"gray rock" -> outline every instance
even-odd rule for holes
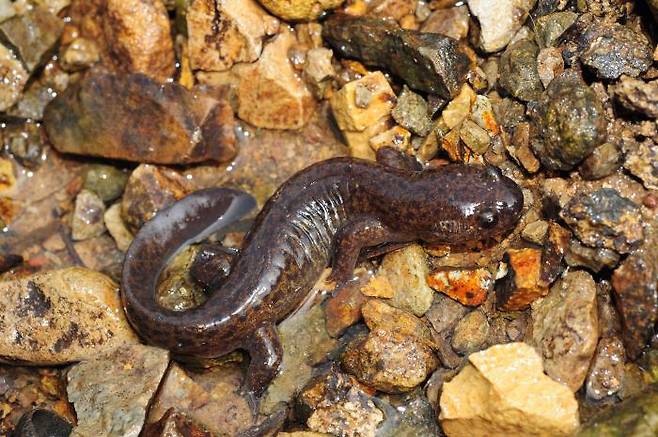
[[[553,47],[561,36],[574,24],[578,16],[576,13],[568,11],[561,12],[556,12],[541,16],[535,21],[535,33],[543,47]]]
[[[622,153],[616,145],[607,141],[595,149],[582,163],[579,167],[579,172],[584,179],[593,180],[603,178],[612,174],[620,168],[623,158]]]
[[[396,107],[392,110],[392,115],[397,123],[417,135],[421,136],[425,136],[429,133],[431,126],[431,120],[428,114],[428,104],[421,96],[413,92],[405,86],[402,92],[398,97]]]
[[[502,50],[508,44],[519,29],[523,26],[528,14],[536,4],[536,0],[468,0],[468,5],[472,13],[479,22],[480,28],[478,43],[478,47],[486,52],[490,53]]]
[[[0,83],[0,111],[4,111],[10,108],[18,101],[21,96],[22,90],[28,79],[28,73],[12,51],[0,43],[0,69],[3,79]]]
[[[77,241],[81,241],[101,235],[105,231],[105,227],[103,218],[105,211],[105,206],[101,198],[93,192],[85,189],[84,189],[76,196],[75,208],[72,221],[72,238]]]
[[[651,118],[658,118],[658,80],[647,82],[627,76],[622,76],[619,82],[611,88],[617,101],[621,103],[625,108],[644,115]]]
[[[623,379],[625,358],[624,347],[622,341],[616,337],[608,337],[600,340],[586,380],[586,393],[588,398],[597,401],[613,395],[620,390]]]
[[[658,190],[658,146],[650,142],[643,142],[638,148],[627,155],[624,167],[636,176],[642,180],[644,186],[648,189]]]
[[[584,267],[596,273],[600,272],[604,267],[613,268],[617,265],[620,259],[620,255],[616,252],[612,250],[604,248],[592,248],[583,245],[575,239],[571,241],[565,256],[565,260],[568,265],[574,267]]]
[[[128,174],[115,167],[107,165],[94,165],[85,173],[83,188],[87,189],[95,193],[106,203],[116,199],[122,195],[128,179]]]
[[[464,355],[483,349],[487,341],[490,329],[490,325],[486,316],[481,310],[475,310],[468,314],[457,323],[452,340],[452,346],[455,351]]]
[[[23,415],[20,420],[15,429],[11,435],[13,437],[69,437],[73,426],[66,420],[52,411],[41,409],[35,409]]]
[[[158,388],[169,363],[169,353],[161,349],[139,345],[119,347],[112,353],[79,363],[70,369],[67,376],[68,383],[67,387],[68,399],[73,403],[78,421],[71,437],[105,436],[112,437],[137,437],[140,433],[145,421],[147,409]]]
[[[541,95],[543,89],[537,68],[537,56],[540,50],[535,43],[528,39],[521,39],[507,47],[501,58],[500,67],[500,77],[499,82],[511,95],[525,101],[530,101],[537,100]]]

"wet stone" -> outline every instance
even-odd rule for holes
[[[361,308],[368,298],[361,291],[362,287],[366,287],[370,276],[364,272],[355,272],[355,278],[333,292],[333,295],[327,299],[325,307],[326,323],[327,332],[334,338],[338,337],[349,327],[358,322],[361,318]]]
[[[576,240],[572,240],[565,255],[565,260],[569,266],[578,267],[584,267],[596,273],[600,272],[604,268],[614,268],[618,263],[620,259],[620,255],[616,252],[612,250],[604,248],[593,248],[585,246]]]
[[[463,355],[467,355],[482,349],[486,344],[490,329],[489,322],[483,311],[476,310],[469,313],[457,323],[452,339],[452,346],[455,351]]]
[[[413,92],[405,86],[402,92],[397,98],[397,104],[391,114],[397,123],[419,136],[426,136],[429,132],[431,125],[431,120],[428,114],[428,104],[421,96]]]
[[[463,120],[468,116],[471,111],[471,109],[477,98],[475,93],[470,86],[464,84],[458,95],[454,99],[450,101],[442,112],[441,116],[448,128],[452,129],[460,125]]]
[[[618,337],[609,337],[600,339],[586,381],[586,393],[588,398],[597,401],[616,394],[620,390],[623,379],[625,356],[623,343]]]
[[[483,351],[469,355],[469,362],[454,379],[444,384],[440,400],[440,422],[444,431],[448,437],[465,437],[477,435],[496,435],[517,436],[540,435],[563,436],[571,435],[579,426],[578,405],[574,396],[567,387],[551,379],[543,373],[541,357],[529,346],[523,343],[512,343],[503,345],[495,345]]]
[[[344,131],[363,131],[374,125],[382,118],[389,115],[395,104],[396,97],[389,83],[381,72],[372,72],[357,80],[348,83],[332,96],[330,103],[339,128]]]
[[[506,276],[496,284],[496,305],[498,309],[505,311],[513,311],[526,309],[531,303],[544,296],[548,293],[548,286],[542,277],[542,250],[531,248],[508,250],[504,256],[503,260],[507,265],[508,272]]]
[[[468,0],[468,5],[471,12],[478,21],[480,26],[480,31],[478,41],[478,47],[488,53],[496,52],[505,48],[511,40],[515,33],[521,28],[525,21],[528,14],[536,4],[536,0]]]
[[[379,18],[387,18],[402,22],[406,17],[410,16],[414,13],[417,0],[374,0],[368,5],[367,16],[373,16]]]
[[[614,144],[607,142],[594,149],[590,156],[585,159],[579,168],[579,172],[583,178],[590,180],[601,179],[614,173],[621,165],[623,157],[618,147]]]
[[[27,119],[40,120],[43,118],[44,110],[47,104],[68,87],[70,78],[69,74],[62,70],[58,63],[50,61],[41,70],[41,74],[36,76],[34,80],[30,81],[24,90],[23,97],[15,106],[7,112],[13,116]]]
[[[654,190],[658,190],[658,145],[653,144],[645,141],[638,148],[627,155],[624,167],[630,171],[634,175],[641,179],[646,188]]]
[[[477,306],[483,303],[486,299],[487,295],[493,284],[493,278],[488,269],[473,269],[471,270],[439,270],[432,273],[428,278],[428,283],[431,287],[457,301],[463,305],[473,306]]]
[[[22,90],[28,79],[28,74],[20,61],[10,49],[0,43],[0,74],[3,79],[0,83],[0,110],[4,111],[10,108],[20,99]]]
[[[597,77],[604,79],[617,79],[623,74],[635,77],[644,72],[651,66],[653,59],[653,54],[651,46],[647,38],[642,34],[635,31],[629,27],[616,23],[611,24],[595,23],[588,27],[582,37],[584,49],[580,57],[583,64],[593,70]]]
[[[62,53],[61,64],[64,69],[69,72],[73,72],[89,68],[100,60],[100,55],[99,50],[94,41],[86,38],[79,37],[71,42]]]
[[[525,101],[531,101],[538,100],[543,89],[539,74],[537,68],[537,56],[539,53],[539,49],[533,41],[528,39],[522,39],[509,45],[501,57],[500,66],[500,83],[512,96]]]
[[[532,304],[532,317],[533,321],[532,342],[539,350],[544,360],[545,372],[554,379],[565,384],[574,392],[578,390],[585,380],[598,341],[598,318],[596,294],[596,285],[589,273],[576,271],[569,273],[552,287],[548,296]]]
[[[141,435],[143,437],[212,437],[211,433],[199,427],[191,420],[188,417],[172,408],[157,422],[145,426]]]
[[[260,3],[273,14],[285,20],[294,21],[310,21],[319,17],[324,11],[338,7],[345,1],[343,0],[260,0]]]
[[[658,80],[647,82],[627,76],[621,76],[620,81],[612,87],[612,91],[616,99],[621,105],[627,109],[644,115],[651,118],[658,118]]]
[[[491,142],[491,139],[487,131],[471,120],[467,119],[462,124],[460,131],[460,138],[472,152],[481,155],[487,151]]]
[[[0,23],[0,35],[13,46],[17,48],[18,54],[29,71],[32,72],[46,60],[47,55],[55,46],[62,32],[64,24],[62,20],[43,7],[29,8],[23,13]]]
[[[532,142],[533,149],[544,165],[550,169],[563,170],[569,170],[585,158],[599,145],[604,142],[606,131],[606,122],[602,104],[596,95],[582,80],[575,72],[569,71],[559,76],[552,81],[540,102],[539,108],[533,117],[539,128],[541,138]]]
[[[76,196],[75,209],[73,214],[72,227],[72,238],[76,241],[80,241],[92,238],[100,235],[105,232],[105,227],[103,217],[105,213],[105,206],[101,198],[91,191],[84,189]]]
[[[65,419],[52,411],[43,409],[35,409],[23,415],[20,420],[11,436],[14,437],[68,437],[73,429],[72,425]]]
[[[468,308],[465,306],[445,295],[437,294],[432,305],[425,316],[426,319],[437,333],[447,333],[451,334],[457,324],[468,312]]]
[[[67,377],[68,382],[67,389],[69,399],[74,405],[78,421],[71,437],[83,437],[93,435],[112,435],[130,437],[137,437],[141,432],[145,419],[147,409],[159,385],[161,379],[169,363],[169,353],[161,349],[139,345],[121,347],[107,355],[100,355],[93,359],[77,364],[69,370]]]
[[[463,5],[461,6],[444,9],[438,9],[432,12],[423,23],[420,29],[421,32],[437,33],[459,40],[467,37],[469,29],[469,15],[467,6]]]
[[[105,226],[115,242],[119,251],[126,252],[130,245],[133,239],[133,235],[127,227],[121,216],[121,203],[116,203],[107,209],[103,217]]]
[[[331,62],[333,57],[333,52],[329,49],[322,47],[318,47],[309,50],[306,54],[306,61],[304,65],[304,72],[303,76],[316,98],[322,98],[334,77],[336,76],[336,72]]]
[[[88,76],[70,87],[47,105],[44,115],[45,128],[52,145],[60,152],[139,162],[166,164],[182,164],[212,160],[225,161],[233,158],[236,152],[232,110],[226,101],[194,93],[175,83],[160,84],[140,74],[118,76],[105,74]]]
[[[522,236],[525,240],[539,245],[543,244],[549,228],[549,223],[543,220],[538,220],[530,223],[525,226],[522,232]]]
[[[627,198],[621,196],[617,190],[610,188],[603,188],[596,191],[575,196],[564,208],[559,214],[571,228],[579,239],[586,245],[597,248],[605,248],[622,253],[627,253],[640,244],[644,239],[644,235],[639,206]]]
[[[537,71],[542,84],[546,89],[554,78],[560,75],[564,70],[564,62],[562,56],[562,52],[560,49],[549,47],[551,48],[543,48],[539,51],[537,59]]]
[[[376,152],[383,148],[390,148],[402,152],[407,152],[411,150],[411,132],[399,126],[394,126],[394,127],[370,138],[369,143],[370,147]]]
[[[403,80],[410,88],[438,95],[445,98],[454,97],[459,91],[469,67],[468,57],[464,54],[453,39],[437,34],[425,33],[409,30],[402,30],[387,21],[368,18],[334,17],[326,21],[323,26],[323,37],[341,56],[358,59],[366,64],[385,68]]]
[[[120,197],[123,192],[128,179],[128,174],[117,168],[112,166],[99,164],[91,167],[85,174],[83,188],[93,192],[101,198],[103,202],[110,202]]]
[[[569,11],[563,11],[561,12],[556,12],[544,15],[538,18],[535,22],[535,33],[541,42],[543,47],[551,47],[555,46],[559,39],[575,22],[578,17],[576,13]]]

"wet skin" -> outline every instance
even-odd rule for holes
[[[341,284],[350,278],[362,249],[385,244],[418,241],[454,245],[489,239],[509,232],[519,219],[523,204],[522,192],[516,184],[493,167],[454,165],[421,171],[397,169],[362,160],[337,158],[313,165],[292,177],[268,200],[245,239],[241,252],[233,260],[229,274],[201,306],[182,312],[167,310],[156,303],[155,292],[159,276],[168,261],[187,244],[202,239],[235,221],[256,205],[252,197],[242,192],[220,188],[197,191],[159,213],[139,231],[126,255],[122,280],[122,299],[128,319],[146,341],[172,351],[173,355],[206,358],[218,357],[237,350],[245,350],[251,356],[244,390],[259,395],[277,373],[283,352],[274,326],[298,307],[330,261],[333,268],[331,278]]]

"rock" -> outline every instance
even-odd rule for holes
[[[410,88],[438,95],[445,98],[455,97],[464,81],[470,65],[468,58],[453,39],[441,35],[400,29],[387,21],[368,18],[341,17],[333,16],[323,24],[323,37],[341,56],[358,59],[366,64],[386,68],[405,82]]]
[[[29,81],[24,90],[22,99],[18,101],[16,105],[7,112],[16,117],[37,120],[41,120],[43,117],[44,109],[48,103],[68,87],[70,78],[69,74],[63,71],[57,62],[51,61],[39,69],[42,73],[34,77],[34,80]]]
[[[441,116],[448,128],[452,129],[458,126],[469,114],[473,105],[477,100],[477,97],[474,91],[466,84],[464,84],[459,94],[454,99],[450,101],[442,112]]]
[[[145,420],[147,409],[169,364],[169,353],[165,350],[139,345],[121,347],[109,354],[99,356],[76,365],[69,370],[67,377],[68,383],[67,388],[68,398],[74,405],[78,421],[71,437],[96,435],[137,437],[140,433]]]
[[[325,307],[326,323],[326,328],[329,335],[335,338],[340,336],[346,329],[360,320],[362,316],[361,311],[361,307],[368,300],[361,292],[361,288],[365,286],[370,278],[367,273],[357,270],[355,273],[356,277],[344,285],[335,290],[332,296],[327,299]]]
[[[600,23],[596,22],[587,28],[582,38],[581,44],[583,48],[580,58],[583,64],[593,70],[598,78],[611,80],[619,78],[623,74],[635,77],[644,72],[650,67],[653,61],[653,55],[652,48],[646,36],[626,26],[616,23]]]
[[[330,103],[339,128],[344,131],[363,131],[376,123],[382,118],[390,114],[396,101],[395,95],[384,75],[379,71],[366,74],[363,78],[348,83],[332,96]]]
[[[561,74],[564,70],[564,63],[561,50],[557,48],[550,47],[548,48],[543,48],[539,51],[537,59],[537,71],[542,84],[546,89],[553,79]]]
[[[624,167],[637,177],[642,180],[643,184],[647,189],[658,190],[658,146],[648,142],[644,142],[636,149],[627,154]]]
[[[140,74],[120,76],[102,74],[87,76],[56,97],[45,109],[44,118],[45,129],[52,144],[60,152],[139,162],[166,164],[183,164],[210,160],[225,161],[232,159],[236,153],[233,115],[230,107],[226,101],[194,93],[175,83],[160,84]]]
[[[304,65],[304,69],[303,76],[307,84],[313,92],[316,98],[322,98],[331,82],[332,79],[336,77],[336,72],[332,64],[333,52],[329,49],[322,47],[310,49],[306,54],[306,61]]]
[[[468,356],[470,362],[455,378],[444,384],[440,402],[440,421],[444,432],[449,437],[484,435],[527,436],[558,435],[562,436],[571,435],[579,427],[578,405],[574,396],[567,387],[551,379],[543,373],[541,359],[531,347],[523,343],[512,343],[503,345],[496,345]]]
[[[459,40],[467,37],[469,29],[469,17],[468,8],[464,5],[445,9],[438,9],[432,12],[423,23],[420,29],[421,32],[430,33],[436,33]]]
[[[655,230],[648,235],[642,248],[629,256],[622,263],[613,273],[612,282],[615,298],[615,304],[621,318],[622,326],[622,336],[628,357],[632,360],[637,358],[651,336],[655,325],[658,320],[658,248]]]
[[[488,292],[492,288],[494,280],[492,274],[486,269],[474,269],[472,270],[439,270],[434,272],[428,277],[427,282],[431,287],[457,301],[464,305],[473,306],[477,306],[483,303],[486,299]]]
[[[577,437],[599,437],[632,436],[637,437],[655,435],[658,431],[656,424],[658,419],[658,390],[654,385],[645,392],[637,395],[610,409],[604,411],[584,426],[577,435]]]
[[[122,211],[122,217],[131,233],[136,233],[146,221],[150,220],[159,210],[182,198],[193,190],[191,183],[181,174],[171,169],[149,165],[139,165],[129,177],[121,203]]]
[[[496,284],[496,306],[499,310],[506,311],[513,311],[526,309],[531,304],[548,293],[548,285],[542,278],[542,251],[534,248],[526,248],[524,249],[509,249],[505,254],[503,260],[507,265],[508,272],[506,276]]]
[[[569,273],[553,286],[548,296],[532,304],[532,317],[533,321],[532,342],[543,357],[545,370],[548,375],[567,386],[574,392],[580,388],[585,379],[597,345],[598,335],[598,318],[595,282],[587,272],[574,271]]]
[[[420,317],[428,310],[432,303],[434,292],[428,285],[426,279],[429,272],[425,251],[418,245],[411,245],[390,253],[385,256],[375,278],[386,278],[386,282],[393,292],[391,299],[388,303],[394,307],[411,312]]]
[[[100,2],[101,8],[95,17],[102,29],[102,36],[107,46],[107,52],[104,56],[109,64],[113,65],[118,71],[125,73],[142,73],[157,82],[164,82],[175,74],[176,68],[176,63],[169,19],[162,0],[105,0]]]
[[[611,143],[605,142],[594,150],[591,155],[587,157],[579,167],[579,172],[583,178],[591,180],[600,179],[610,175],[617,171],[621,165],[623,159],[621,152],[617,146]]]
[[[577,74],[571,71],[567,71],[552,81],[540,101],[539,110],[533,114],[533,118],[538,127],[541,137],[532,142],[532,147],[544,166],[550,169],[561,170],[569,170],[585,158],[606,139],[606,121],[602,104],[596,95],[582,80]]]
[[[288,57],[288,52],[296,42],[295,33],[284,29],[265,46],[259,59],[256,63],[238,65],[232,70],[239,78],[239,84],[237,90],[238,115],[241,119],[258,127],[274,129],[298,129],[302,127],[308,122],[314,111],[315,105],[313,96],[295,71]]]
[[[0,355],[4,361],[37,365],[59,365],[90,358],[123,344],[135,343],[137,339],[125,319],[118,294],[118,287],[108,276],[89,270],[75,267],[39,273],[19,279],[0,283],[3,299],[0,305],[0,331]]]
[[[85,174],[83,188],[92,192],[101,198],[103,202],[110,202],[118,198],[122,195],[128,179],[128,174],[113,166],[97,164],[92,166]]]
[[[125,253],[133,240],[133,235],[127,227],[121,216],[121,203],[116,203],[107,209],[103,217],[105,226],[116,243],[119,250]]]
[[[384,419],[384,414],[375,405],[371,396],[367,394],[359,383],[349,376],[332,369],[329,372],[322,374],[309,383],[300,394],[298,402],[301,406],[302,418],[311,430],[321,432],[348,437],[375,436],[377,427]]]
[[[500,78],[499,83],[513,96],[524,101],[533,101],[538,100],[543,89],[542,84],[537,68],[537,57],[539,53],[539,49],[535,43],[529,39],[522,39],[509,45],[501,57],[500,64]]]
[[[565,260],[569,266],[578,267],[584,267],[596,273],[600,272],[604,267],[613,268],[617,265],[620,259],[619,254],[612,250],[604,248],[592,248],[584,246],[575,239],[571,241],[565,256]]]
[[[5,41],[17,50],[18,55],[22,60],[28,71],[32,72],[45,61],[47,56],[57,43],[64,26],[63,21],[43,7],[33,7],[27,9],[22,13],[0,23],[0,33]]]
[[[401,152],[408,153],[412,150],[411,139],[411,132],[399,126],[394,126],[394,127],[370,138],[368,142],[371,148],[376,152],[383,148],[390,148]]]
[[[5,111],[14,105],[20,99],[23,88],[27,82],[28,78],[28,74],[20,61],[16,57],[13,52],[0,43],[0,69],[3,79],[0,85],[0,111]]]
[[[539,245],[543,244],[549,228],[549,223],[543,220],[539,220],[530,223],[525,226],[523,230],[521,235],[525,240]]]
[[[437,294],[435,298],[434,302],[426,314],[425,317],[430,323],[433,329],[438,333],[448,333],[451,335],[456,325],[468,312],[468,308],[445,295]]]
[[[628,76],[622,75],[619,82],[611,87],[613,93],[617,101],[621,103],[625,108],[652,118],[658,117],[658,81],[645,82]]]
[[[183,414],[179,413],[174,409],[170,408],[160,421],[145,426],[140,437],[213,437],[211,433],[200,428]]]
[[[460,131],[460,138],[465,145],[473,152],[477,154],[482,155],[488,150],[491,142],[491,138],[487,132],[487,131],[471,120],[467,119],[462,124]]]
[[[370,2],[366,15],[381,18],[387,18],[402,22],[404,18],[413,15],[416,7],[417,0],[375,0]]]
[[[86,38],[78,37],[69,44],[62,54],[61,60],[61,64],[64,69],[69,72],[73,72],[89,68],[100,60],[100,53],[98,48],[94,41]]]
[[[68,437],[73,429],[72,425],[66,420],[57,414],[51,411],[43,409],[35,409],[22,416],[11,437]]]
[[[484,129],[492,136],[500,134],[500,128],[496,119],[494,111],[490,100],[485,96],[477,95],[472,106],[471,115],[471,119],[477,123],[480,127]]]
[[[411,91],[405,86],[401,94],[398,96],[397,103],[391,114],[397,123],[419,136],[427,136],[431,127],[431,120],[428,114],[428,104],[421,96]]]
[[[324,11],[338,7],[345,1],[343,0],[259,0],[261,4],[273,14],[280,18],[290,21],[312,21],[319,17]]]
[[[186,14],[188,37],[188,45],[191,68],[195,70],[214,71],[223,71],[227,70],[236,63],[256,61],[261,54],[264,37],[274,35],[278,30],[279,25],[278,20],[268,14],[253,0],[197,0],[191,2]]]
[[[478,21],[480,26],[480,31],[477,44],[479,48],[486,52],[491,53],[499,51],[506,47],[516,32],[521,28],[529,13],[535,5],[536,0],[468,0],[468,5],[472,13]]]
[[[81,241],[98,236],[105,232],[105,227],[103,219],[105,212],[105,206],[101,198],[91,191],[84,189],[76,196],[75,209],[73,214],[72,227],[72,238],[76,241]]]
[[[555,46],[559,39],[576,21],[578,14],[570,11],[562,11],[547,14],[540,17],[535,21],[534,30],[542,46],[547,48]]]
[[[637,204],[625,197],[621,196],[617,190],[610,188],[602,188],[596,191],[588,193],[581,193],[573,197],[559,214],[571,228],[579,239],[586,245],[598,248],[602,247],[622,253],[627,253],[640,244],[644,238],[641,215]]]
[[[176,364],[172,364],[163,379],[157,394],[148,412],[147,423],[155,423],[168,416],[167,412],[174,408],[196,423],[203,426],[214,435],[239,435],[254,424],[251,410],[247,400],[238,394],[243,376],[239,366],[227,364],[217,367],[210,371],[202,374],[189,374]]]
[[[429,401],[419,389],[417,391],[400,396],[390,397],[386,399],[379,398],[379,403],[380,407],[385,414],[385,421],[380,425],[378,436],[385,437],[405,437],[428,436],[437,436],[441,435],[441,431],[436,419],[436,408]],[[388,403],[383,402],[388,399]]]
[[[381,301],[370,300],[362,308],[363,315],[370,332],[366,338],[358,338],[350,344],[341,359],[343,368],[364,384],[388,393],[398,393],[407,392],[422,383],[437,366],[437,360],[433,353],[429,330],[421,321],[410,314],[387,305]]]
[[[263,396],[260,406],[261,413],[269,414],[277,410],[279,402],[287,402],[312,378],[312,366],[325,359],[327,354],[336,347],[336,341],[330,337],[326,330],[326,322],[321,305],[316,305],[307,310],[299,311],[279,324],[277,328],[283,348],[283,357],[280,371]]]
[[[457,323],[452,340],[452,346],[455,351],[463,355],[467,355],[482,349],[485,345],[489,334],[489,323],[485,314],[480,310],[476,310],[469,313]]]
[[[619,338],[615,337],[608,337],[600,340],[586,380],[586,393],[588,398],[593,400],[598,401],[615,394],[620,390],[623,379],[625,356],[623,344]]]

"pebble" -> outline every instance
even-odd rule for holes
[[[569,170],[589,155],[598,146],[605,140],[607,123],[604,114],[604,109],[601,102],[596,95],[574,71],[566,71],[552,81],[541,99],[538,111],[532,115],[540,133],[540,138],[533,140],[532,145],[535,154],[547,168],[557,170]]]
[[[39,273],[23,278],[0,283],[0,291],[3,297],[0,307],[0,332],[0,354],[4,361],[28,363],[34,365],[59,365],[90,358],[123,344],[136,343],[137,339],[124,316],[118,292],[118,287],[108,276],[83,268],[73,267]]]
[[[618,147],[614,144],[607,142],[594,149],[591,155],[587,157],[579,167],[579,172],[583,178],[590,180],[601,179],[610,175],[619,169],[622,163],[623,156]]]
[[[503,345],[495,345],[483,351],[469,355],[469,362],[454,379],[444,384],[440,400],[440,420],[443,430],[448,437],[470,437],[475,435],[536,436],[571,436],[579,427],[578,404],[573,394],[566,386],[554,381],[543,373],[541,357],[529,346],[523,343],[512,343]]]
[[[33,76],[33,80],[30,80],[24,89],[23,98],[19,100],[15,106],[9,109],[8,114],[17,117],[37,121],[43,119],[44,109],[48,103],[61,93],[68,87],[70,80],[70,75],[63,70],[54,58],[40,69],[41,73]]]
[[[387,18],[402,22],[406,17],[410,17],[415,12],[417,0],[375,0],[370,2],[367,12],[367,16],[372,16],[380,18]]]
[[[626,75],[622,75],[617,83],[610,87],[616,100],[621,103],[623,107],[630,110],[644,115],[650,118],[658,118],[658,80],[646,82]]]
[[[160,84],[141,74],[118,75],[102,74],[91,74],[70,86],[47,105],[44,112],[44,125],[50,141],[58,152],[113,159],[164,164],[182,164],[212,160],[222,162],[232,159],[236,153],[233,112],[227,101],[210,96],[192,92],[175,83]]]
[[[562,11],[546,14],[536,19],[534,29],[536,35],[541,43],[542,47],[550,48],[555,46],[560,38],[576,21],[578,14],[570,11]]]
[[[316,98],[323,98],[332,81],[336,76],[336,72],[332,63],[333,54],[332,50],[322,47],[310,49],[306,54],[306,60],[304,66],[303,77]]]
[[[470,113],[472,107],[476,100],[477,96],[470,86],[464,84],[459,93],[454,99],[450,101],[442,112],[441,117],[449,129],[452,129],[460,125],[463,121]]]
[[[87,38],[78,37],[70,43],[62,53],[61,64],[64,69],[69,72],[74,72],[89,68],[100,60],[100,55],[99,50],[95,42]]]
[[[432,273],[427,279],[428,283],[431,287],[457,301],[463,305],[472,306],[477,306],[481,304],[485,301],[489,291],[492,289],[494,281],[492,274],[486,269],[472,269],[470,270],[438,270]]]
[[[371,148],[376,152],[380,149],[385,148],[390,148],[407,153],[411,151],[411,132],[404,128],[396,125],[392,128],[370,138],[368,142]]]
[[[68,437],[72,430],[73,426],[65,419],[52,411],[43,409],[35,409],[23,415],[17,425],[11,436],[14,437]]]
[[[143,430],[141,437],[213,437],[211,433],[199,427],[191,420],[184,415],[171,408],[158,422],[146,425]]]
[[[466,119],[462,124],[460,130],[460,138],[467,147],[473,152],[477,154],[482,155],[488,150],[491,142],[491,139],[487,131],[470,119]]]
[[[467,355],[482,349],[486,344],[490,328],[489,322],[484,312],[478,309],[469,313],[457,323],[452,339],[451,345],[455,351],[463,355]]]
[[[27,69],[31,73],[46,61],[47,54],[56,44],[63,30],[64,25],[63,21],[44,7],[28,8],[22,13],[0,23],[0,33],[5,41],[17,50],[18,55]]]
[[[580,57],[583,64],[593,70],[598,78],[610,80],[619,78],[623,74],[636,77],[650,68],[653,61],[653,51],[647,37],[627,26],[616,23],[602,23],[598,22],[589,26],[583,34],[580,44],[585,47]]]
[[[438,9],[432,12],[423,23],[420,29],[421,32],[437,33],[459,40],[467,37],[469,29],[469,15],[468,8],[464,5],[455,7],[443,9]]]
[[[524,101],[535,101],[539,99],[543,90],[542,83],[538,70],[537,57],[538,59],[539,49],[535,43],[529,39],[522,39],[509,45],[501,57],[500,62],[500,75],[499,84],[513,96]]]
[[[128,180],[121,203],[121,216],[131,233],[136,234],[143,224],[152,218],[161,209],[173,203],[193,191],[193,186],[184,176],[172,169],[150,165],[140,165],[133,171]]]
[[[586,377],[598,340],[598,315],[595,282],[588,273],[581,271],[573,271],[568,273],[552,287],[547,297],[532,303],[532,342],[544,359],[544,367],[547,374],[554,379],[566,385],[574,392],[581,387]]]
[[[3,79],[0,83],[0,111],[5,111],[13,106],[21,97],[23,88],[27,82],[28,78],[28,74],[20,61],[10,49],[0,43],[0,69],[3,73]]]
[[[202,426],[214,435],[239,435],[254,424],[254,420],[251,409],[247,400],[238,394],[243,376],[240,366],[236,364],[225,364],[199,374],[188,373],[178,365],[174,363],[169,368],[148,411],[147,423],[155,423],[162,420],[172,408],[183,414],[195,423]]]
[[[341,357],[342,367],[364,384],[388,393],[399,393],[408,392],[423,382],[437,366],[438,362],[433,352],[429,329],[421,320],[406,312],[392,307],[378,300],[370,300],[362,308],[364,319],[370,331],[366,338],[358,338],[350,344]]]
[[[408,87],[404,86],[402,93],[397,97],[397,103],[391,114],[394,119],[398,124],[419,136],[425,136],[429,133],[431,126],[431,120],[428,114],[428,105],[424,98],[410,90]]]
[[[547,221],[542,220],[538,220],[530,223],[526,225],[522,231],[522,237],[527,241],[534,243],[538,245],[542,245],[548,232],[549,224]]]
[[[606,248],[621,253],[627,253],[641,244],[644,239],[644,234],[640,209],[638,205],[626,197],[622,197],[617,190],[610,188],[603,188],[589,193],[580,193],[572,198],[559,214],[574,232],[578,239],[586,245],[597,248]]]
[[[67,373],[67,386],[68,400],[74,404],[78,422],[71,435],[73,437],[100,436],[135,437],[139,436],[145,421],[146,413],[169,363],[169,353],[161,349],[140,345],[122,346],[107,355],[96,354],[96,357],[73,366]]]
[[[586,394],[588,398],[597,401],[604,399],[617,393],[621,388],[624,372],[625,355],[623,343],[618,337],[608,337],[600,340],[598,345],[586,379]]]
[[[344,131],[362,131],[375,124],[382,118],[390,114],[396,102],[396,96],[382,72],[376,71],[367,74],[360,79],[348,83],[332,96],[330,101],[334,116],[339,128]],[[368,92],[367,98],[362,95],[364,91]]]
[[[324,13],[324,11],[335,8],[341,5],[346,0],[260,0],[260,3],[272,13],[283,20],[294,21],[310,21],[314,20]]]
[[[469,311],[467,307],[443,294],[437,294],[432,305],[425,316],[434,330],[438,333],[447,333],[451,335],[456,325]]]
[[[356,270],[354,279],[334,291],[332,296],[327,299],[325,307],[326,324],[326,328],[329,335],[335,338],[339,337],[345,330],[359,321],[362,317],[361,310],[362,305],[367,301],[367,297],[361,292],[361,289],[367,287],[367,283],[371,278],[369,274],[360,270]]]
[[[550,47],[548,48],[542,48],[539,52],[537,58],[537,71],[542,84],[546,89],[553,79],[561,74],[564,70],[564,63],[561,50],[557,48]]]
[[[133,235],[127,227],[121,216],[121,203],[116,203],[107,209],[103,217],[104,223],[110,235],[111,235],[120,251],[126,252],[133,240]]]
[[[498,123],[490,100],[485,96],[481,95],[477,95],[473,104],[471,114],[471,119],[477,123],[480,127],[484,129],[492,136],[498,135],[501,131]]]
[[[477,44],[479,48],[488,53],[496,52],[505,48],[511,40],[514,35],[523,25],[529,13],[536,4],[536,0],[467,0],[468,6],[471,12],[479,22],[480,28],[480,32]]]
[[[72,236],[73,240],[78,241],[86,240],[103,234],[106,230],[103,218],[105,211],[105,206],[101,198],[93,192],[85,189],[84,189],[76,196],[75,207],[72,220]]]
[[[128,174],[113,166],[97,164],[92,166],[85,174],[84,179],[83,188],[93,192],[102,199],[103,202],[108,203],[118,198],[122,195],[128,179]]]
[[[542,279],[542,251],[534,248],[526,248],[522,249],[508,249],[503,258],[503,262],[507,264],[508,274],[496,284],[496,308],[503,311],[512,311],[523,310],[538,299],[548,294],[548,284]]]
[[[604,267],[613,268],[619,263],[620,255],[616,252],[612,250],[604,248],[592,248],[583,245],[575,239],[571,241],[565,256],[565,260],[569,266],[578,267],[585,267],[595,273],[600,272]]]
[[[256,61],[261,54],[265,37],[273,35],[279,30],[279,21],[268,14],[253,0],[198,0],[190,3],[185,15],[188,35],[188,46],[191,68],[195,70],[212,71],[223,71],[227,70],[236,63]]]
[[[640,144],[637,149],[627,154],[624,167],[641,180],[646,188],[652,190],[658,190],[658,146],[648,141]]]

